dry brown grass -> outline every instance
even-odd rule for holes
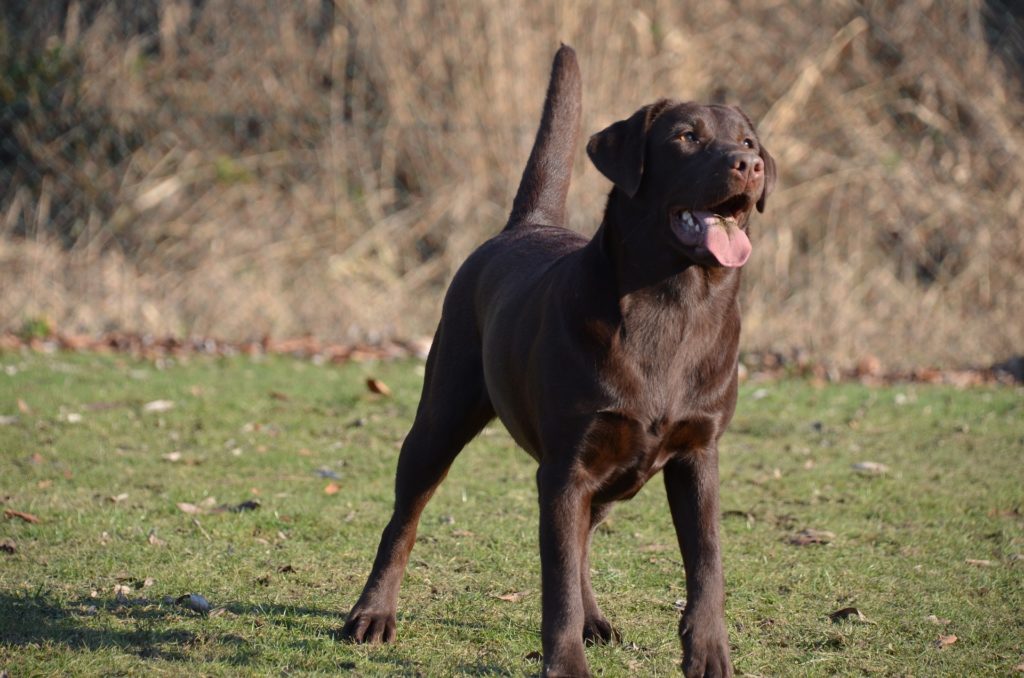
[[[64,328],[92,331],[109,327],[238,338],[306,333],[343,339],[431,332],[445,285],[464,256],[503,225],[535,129],[551,55],[561,39],[577,48],[584,73],[584,130],[590,133],[659,96],[739,102],[754,119],[782,171],[780,188],[754,226],[754,255],[745,275],[745,347],[752,349],[802,347],[839,365],[877,354],[887,365],[987,363],[1024,350],[1024,231],[1019,218],[1024,201],[1024,107],[1017,78],[992,51],[995,32],[1011,53],[1024,45],[1021,26],[993,16],[980,2],[576,2],[313,1],[275,4],[209,0],[198,11],[182,0],[154,0],[125,11],[104,2],[73,2],[66,22],[44,1],[22,18],[6,9],[1,54],[22,65],[0,76],[0,97],[7,102],[0,141],[14,159],[0,173],[0,288],[0,329],[16,328],[28,318],[47,317]],[[585,160],[581,144],[570,201],[573,228],[590,233],[599,221],[608,184]]]

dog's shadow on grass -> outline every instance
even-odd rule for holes
[[[18,595],[0,591],[0,648],[57,645],[78,651],[94,651],[115,648],[142,658],[195,663],[208,656],[208,661],[240,666],[261,665],[259,655],[264,651],[242,635],[202,626],[208,618],[171,603],[138,599],[118,602],[107,599],[85,599],[61,601],[46,593]],[[342,647],[340,632],[348,610],[274,604],[231,602],[220,607],[221,613],[298,632],[288,645],[305,653],[323,645],[325,635]],[[358,663],[367,662],[396,675],[416,675],[415,663],[389,653],[364,658]],[[511,675],[500,667],[481,664],[461,667],[460,672],[467,675]],[[357,661],[341,661],[334,669],[356,669]],[[480,626],[469,622],[466,626]]]
[[[203,659],[193,648],[201,644],[207,650],[210,660],[236,665],[251,665],[260,652],[249,640],[238,634],[220,631],[208,631],[200,626],[207,617],[172,603],[142,599],[115,601],[107,599],[85,599],[59,601],[47,594],[22,595],[0,592],[0,647],[61,645],[73,650],[92,651],[115,648],[145,659],[192,662]],[[216,616],[220,610],[229,614],[291,629],[303,629],[312,618],[326,619],[340,629],[348,611],[276,604],[229,603],[213,610]]]
[[[94,651],[103,649],[116,648],[143,658],[173,661],[194,662],[197,658],[191,647],[201,644],[208,645],[210,638],[200,628],[167,628],[166,624],[179,623],[183,626],[195,621],[198,616],[179,607],[140,600],[122,602],[88,599],[59,602],[47,594],[22,595],[0,592],[0,647],[62,645],[70,649]],[[243,636],[231,633],[218,633],[215,637],[217,648],[210,659],[236,665],[247,665],[256,653]],[[118,622],[114,624],[98,620],[101,614],[116,617]]]

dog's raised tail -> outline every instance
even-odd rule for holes
[[[574,49],[563,44],[555,55],[541,121],[534,144],[520,183],[505,230],[513,229],[523,225],[537,224],[564,226],[566,222],[565,207],[579,131],[581,107],[581,77]]]

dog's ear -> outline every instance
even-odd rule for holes
[[[769,152],[761,145],[759,154],[764,164],[764,186],[761,194],[756,203],[757,212],[763,213],[765,208],[767,198],[774,189],[777,179],[777,173],[775,161]]]
[[[647,132],[653,120],[663,108],[663,102],[658,102],[640,109],[627,119],[616,122],[591,137],[587,145],[588,156],[600,172],[631,198],[636,195],[642,180]]]

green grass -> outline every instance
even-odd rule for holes
[[[36,675],[328,674],[379,675],[536,675],[539,671],[539,582],[534,463],[494,424],[464,452],[425,513],[400,600],[398,644],[359,648],[335,640],[345,614],[360,590],[389,510],[396,454],[417,402],[423,367],[417,363],[322,366],[287,359],[205,358],[162,365],[109,356],[3,354],[0,365],[0,494],[4,507],[37,515],[39,523],[0,518],[0,539],[14,540],[14,554],[0,553],[0,669],[17,678]],[[960,390],[921,386],[870,388],[852,384],[820,388],[799,380],[744,385],[735,421],[722,444],[722,497],[728,621],[737,675],[1010,675],[1024,659],[1024,561],[1013,558],[1024,551],[1024,396],[1019,388]],[[632,501],[618,507],[595,541],[593,576],[600,603],[626,639],[622,645],[587,649],[591,667],[603,676],[678,675],[677,603],[686,593],[661,482],[654,481]],[[258,497],[255,511],[186,514],[175,505],[209,498],[230,506]],[[163,599],[201,593],[217,611],[205,618]],[[794,546],[786,538],[805,527],[835,533],[829,545]],[[827,614],[850,605],[870,621],[831,622]],[[888,465],[884,475],[860,476],[850,465],[865,460]],[[371,395],[363,383],[369,375],[385,381],[394,396]],[[173,409],[154,413],[143,406],[158,399],[173,401]],[[957,635],[957,643],[939,650],[939,635]],[[114,596],[117,585],[130,587],[127,603]],[[497,599],[510,592],[526,592],[517,603]],[[339,480],[318,476],[321,467],[335,471]]]

